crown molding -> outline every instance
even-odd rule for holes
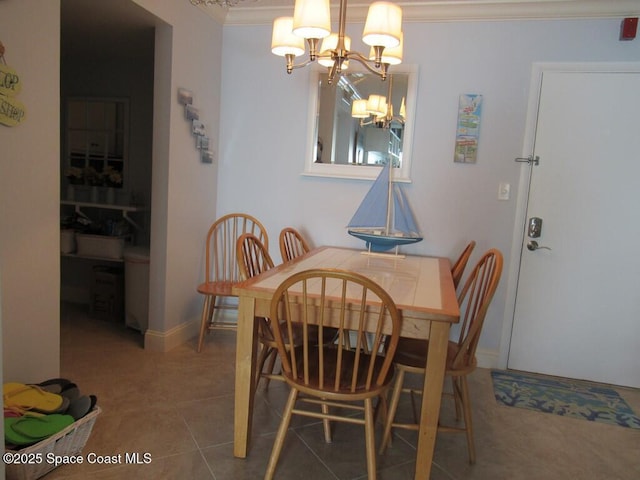
[[[228,15],[229,9],[228,7],[223,7],[215,5],[208,7],[204,5],[196,5],[195,8],[198,8],[200,11],[209,16],[221,24],[226,24],[226,19]]]
[[[411,2],[395,2],[403,8],[403,22],[479,21],[508,20],[562,19],[616,17],[640,16],[640,2],[636,0],[448,0],[427,0]],[[290,5],[282,6],[239,5],[228,9],[223,24],[228,25],[252,25],[271,24],[277,16],[291,16],[293,12],[293,0]],[[348,22],[364,22],[369,5],[359,0],[349,4],[347,18]],[[338,6],[333,4],[331,14],[335,19],[338,15]]]

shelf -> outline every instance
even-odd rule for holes
[[[113,258],[102,257],[96,256],[90,256],[80,255],[73,253],[61,253],[62,257],[85,259],[97,261],[103,261],[120,263],[124,263],[124,258],[117,259]]]
[[[144,211],[146,207],[138,206],[122,205],[114,204],[98,203],[78,201],[68,200],[61,200],[61,205],[70,205],[78,207],[83,207],[105,209],[121,210],[122,211],[129,212]]]
[[[145,207],[139,206],[123,205],[99,203],[65,200],[61,200],[61,205],[65,205],[74,206],[75,212],[81,216],[88,219],[89,217],[80,210],[83,208],[91,208],[104,209],[117,210],[121,211],[124,219],[137,229],[140,230],[141,228],[135,221],[128,216],[128,213],[135,212],[144,211]]]

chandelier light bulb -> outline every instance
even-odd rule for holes
[[[331,33],[330,4],[329,0],[296,0],[294,9],[293,24],[293,33],[298,36],[307,39],[319,39],[327,37]]]
[[[357,118],[366,118],[370,115],[367,109],[367,103],[368,103],[367,99],[359,99],[352,102],[352,117]]]
[[[273,53],[280,56],[285,56],[289,54],[296,56],[304,55],[305,50],[304,39],[297,36],[292,33],[293,17],[279,17],[274,20],[273,27],[271,48]]]
[[[381,46],[387,48],[395,47],[399,45],[401,36],[402,12],[401,8],[395,4],[388,2],[381,1],[372,3],[369,8],[362,39],[365,44],[372,46]]]
[[[401,31],[400,38],[400,43],[395,47],[388,47],[383,50],[381,57],[381,63],[385,63],[389,65],[397,65],[402,63],[403,53],[403,34]],[[371,47],[368,58],[373,61],[376,57],[374,47]]]
[[[382,116],[386,115],[386,97],[377,94],[373,94],[368,97],[367,103],[367,109],[369,113],[375,116]]]

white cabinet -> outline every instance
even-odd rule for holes
[[[130,199],[131,185],[127,184],[129,131],[129,100],[124,98],[86,97],[70,97],[65,101],[63,152],[61,168],[66,181],[62,188],[61,213],[63,219],[74,218],[82,220],[84,226],[91,226],[91,233],[108,236],[124,236],[128,239],[143,229],[139,223],[143,216],[129,216],[133,212],[143,211],[142,207],[129,205],[136,199]],[[124,233],[114,232],[110,227],[117,224]]]
[[[65,152],[63,162],[63,173],[70,183],[90,185],[109,186],[115,188],[122,188],[126,181],[128,161],[129,103],[127,99],[115,98],[69,97],[66,102],[65,119]]]

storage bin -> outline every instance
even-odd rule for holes
[[[71,229],[62,229],[60,233],[60,250],[62,254],[69,254],[75,252],[76,248],[75,235],[75,231]]]
[[[77,253],[80,256],[93,257],[120,260],[123,258],[124,243],[124,237],[120,237],[100,235],[82,234],[76,233]]]
[[[56,468],[55,463],[46,460],[52,455],[60,457],[80,455],[89,438],[97,417],[102,410],[96,406],[91,412],[56,434],[31,446],[23,448],[17,451],[7,450],[7,452],[25,455],[25,458],[38,458],[38,453],[43,461],[31,463],[5,463],[6,480],[34,480],[42,477]]]

